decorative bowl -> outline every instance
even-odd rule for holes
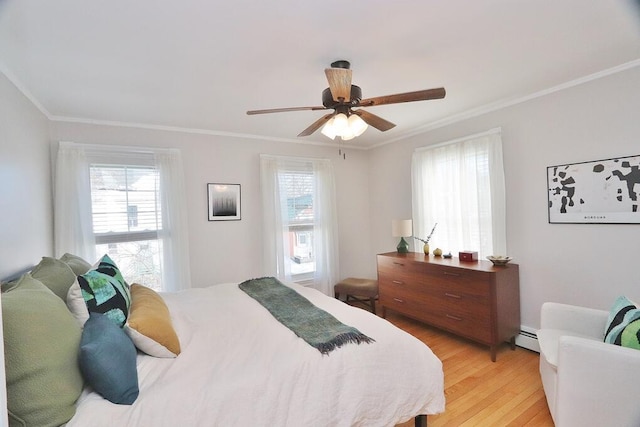
[[[512,258],[507,256],[493,255],[495,256],[487,256],[486,258],[490,261],[496,266],[503,266],[507,264],[508,262],[512,260]]]

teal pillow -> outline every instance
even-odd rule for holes
[[[64,261],[49,257],[43,257],[39,264],[31,270],[32,277],[40,281],[62,299],[66,301],[67,292],[76,279],[76,275],[70,267]]]
[[[129,287],[115,263],[108,255],[104,255],[94,267],[83,275],[78,276],[76,281],[69,289],[66,300],[69,308],[82,325],[87,320],[90,313],[102,313],[106,315],[120,327],[123,327],[127,320],[131,299]]]
[[[78,363],[78,356],[81,333],[81,329],[65,305],[51,290],[27,273],[20,278],[15,287],[2,294],[2,318],[4,334],[6,383],[7,387],[7,406],[9,414],[10,425],[43,426],[58,426],[67,422],[75,413],[75,403],[82,391],[83,382]]]
[[[94,390],[112,403],[130,405],[137,399],[139,392],[136,361],[137,351],[132,341],[123,330],[112,322],[106,315],[92,312],[84,327],[81,340],[79,361],[82,374],[87,382]]]
[[[636,348],[640,348],[639,339],[637,334],[640,326],[640,308],[633,302],[624,296],[620,296],[615,302],[609,314],[605,334],[604,341],[613,344]],[[635,330],[635,339],[633,336]]]
[[[91,269],[92,265],[88,262],[82,258],[73,254],[65,253],[59,260],[66,263],[73,271],[76,276],[84,274]]]

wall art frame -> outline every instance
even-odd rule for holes
[[[640,155],[552,166],[547,167],[547,178],[549,223],[640,224]]]
[[[207,183],[208,207],[208,221],[230,221],[241,220],[241,184],[216,183]]]

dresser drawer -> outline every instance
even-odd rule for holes
[[[488,343],[491,337],[490,320],[487,312],[477,313],[476,311],[460,310],[448,307],[442,301],[427,295],[421,295],[417,297],[412,293],[398,292],[392,295],[380,294],[380,304],[387,308],[428,323],[459,335],[475,339],[479,341]]]
[[[429,294],[442,301],[444,306],[462,312],[474,313],[488,317],[491,309],[490,289],[485,284],[476,284],[472,286],[459,286],[443,283],[433,282],[426,286]]]
[[[425,268],[422,276],[424,281],[432,287],[440,292],[450,291],[455,293],[488,298],[490,294],[491,277],[486,273],[478,271],[448,268],[446,267],[433,267],[431,268]]]
[[[386,290],[392,291],[396,289],[418,288],[421,280],[415,276],[410,274],[407,272],[399,272],[395,274],[388,273],[384,272],[378,272],[378,278],[379,288],[383,288]]]
[[[440,308],[442,307],[432,307],[433,311],[429,316],[429,321],[435,325],[448,330],[459,335],[474,339],[482,342],[489,343],[491,339],[491,322],[489,316],[472,312],[462,311],[458,311],[454,309]]]
[[[399,258],[378,257],[378,273],[385,273],[393,276],[398,274],[417,275],[422,275],[421,266],[407,259]]]
[[[403,292],[398,292],[398,293],[391,295],[380,294],[379,300],[380,304],[387,308],[391,309],[422,321],[433,322],[437,317],[430,308],[432,304],[428,301],[429,297],[422,296],[419,298],[415,298],[414,295],[408,295]]]

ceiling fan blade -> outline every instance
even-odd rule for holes
[[[326,68],[325,72],[334,101],[339,102],[347,102],[350,100],[351,92],[352,70],[343,68]]]
[[[333,112],[322,117],[316,121],[307,128],[301,132],[298,136],[299,137],[308,136],[312,134],[324,125],[334,114]]]
[[[327,108],[323,106],[311,106],[307,107],[298,107],[278,108],[270,109],[254,110],[250,110],[245,113],[248,115],[252,115],[272,113],[283,112],[299,111],[318,110],[326,110]]]
[[[446,92],[444,88],[437,88],[433,89],[423,90],[418,91],[382,96],[360,100],[359,106],[363,107],[408,102],[421,101],[435,99],[440,99],[445,97]]]
[[[397,125],[365,110],[359,109],[361,110],[353,110],[352,112],[357,115],[361,117],[367,124],[374,127],[379,130],[384,132],[393,128]]]

